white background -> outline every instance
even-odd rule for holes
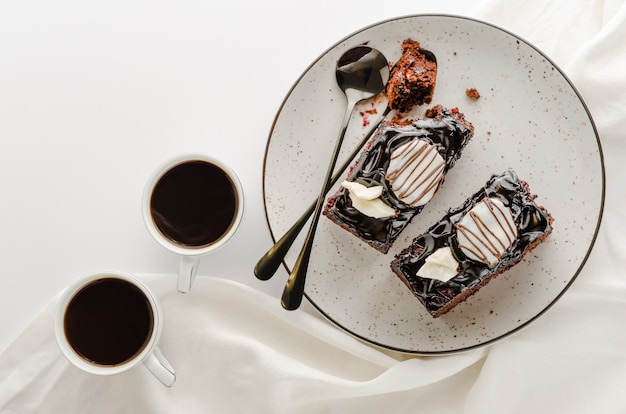
[[[208,153],[231,165],[242,181],[246,199],[245,214],[238,232],[226,247],[202,260],[199,274],[232,279],[279,297],[286,278],[283,268],[270,282],[258,282],[252,272],[255,262],[271,245],[262,202],[262,165],[266,142],[277,109],[299,75],[326,49],[358,29],[388,18],[411,14],[434,13],[476,15],[483,1],[326,1],[310,2],[264,1],[227,2],[156,0],[58,0],[54,2],[5,0],[0,3],[0,321],[0,353],[62,288],[83,275],[106,269],[116,269],[136,273],[177,273],[178,259],[153,241],[144,227],[140,207],[142,189],[150,173],[165,160],[180,153],[192,151]]]

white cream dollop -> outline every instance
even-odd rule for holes
[[[414,207],[424,205],[430,201],[437,191],[444,177],[445,162],[442,156],[433,145],[423,140],[416,138],[401,145],[392,151],[386,177],[391,184],[394,194],[403,202]]]
[[[418,270],[417,275],[421,277],[440,280],[446,282],[451,279],[459,273],[459,264],[454,256],[450,247],[441,247],[425,259],[425,264]]]
[[[461,220],[456,227],[457,238],[459,247],[467,257],[484,263],[492,267],[499,262],[502,255],[512,244],[517,237],[518,231],[511,210],[498,199],[485,197],[482,201],[476,204]]]
[[[356,182],[343,181],[341,185],[349,191],[349,196],[352,202],[353,207],[369,217],[378,218],[392,217],[396,215],[396,210],[385,203],[379,198],[382,194],[383,186],[378,186],[368,187]]]

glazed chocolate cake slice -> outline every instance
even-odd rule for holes
[[[485,186],[468,199],[459,207],[449,210],[445,216],[427,231],[413,240],[412,244],[395,257],[391,264],[392,269],[422,303],[434,318],[445,313],[474,293],[496,276],[504,272],[519,262],[551,233],[553,218],[545,209],[534,202],[535,196],[531,194],[527,183],[520,180],[513,171],[509,170],[500,175],[494,175]]]
[[[451,110],[438,105],[426,111],[426,118],[413,121],[409,123],[383,122],[365,147],[360,157],[351,168],[346,179],[338,191],[330,197],[324,209],[324,214],[334,222],[381,252],[386,253],[402,231],[415,215],[419,213],[436,193],[443,182],[446,174],[459,158],[463,149],[473,135],[473,127],[456,108]]]

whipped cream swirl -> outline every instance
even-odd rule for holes
[[[398,214],[395,210],[380,199],[384,188],[380,186],[367,187],[359,183],[355,182],[344,181],[341,185],[349,191],[349,196],[354,207],[362,213],[370,217],[377,218],[393,217]]]
[[[417,271],[417,276],[433,279],[437,279],[443,282],[447,282],[459,273],[459,264],[454,255],[451,248],[447,246],[438,249],[426,258],[424,265]]]

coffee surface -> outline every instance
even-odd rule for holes
[[[70,345],[77,353],[86,360],[98,365],[113,366],[121,364],[131,359],[141,352],[150,339],[154,326],[154,319],[151,306],[144,294],[138,287],[124,280],[111,277],[96,280],[80,290],[69,303],[65,313],[64,324],[65,334]]]
[[[150,203],[151,212],[154,223],[161,233],[176,244],[193,247],[203,247],[218,241],[231,227],[235,218],[238,202],[235,189],[231,180],[222,169],[210,163],[202,161],[191,161],[176,166],[171,169],[158,181],[153,190]]]

